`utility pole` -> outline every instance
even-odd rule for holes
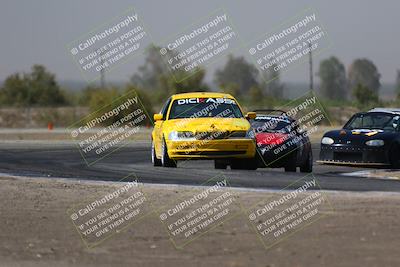
[[[101,68],[100,72],[100,76],[101,88],[104,89],[105,87],[105,70],[103,66],[103,54],[101,51],[100,60]]]
[[[99,49],[96,50],[96,54],[99,53],[100,55],[100,67],[101,65],[100,74],[100,85],[103,90],[105,87],[105,70],[103,64],[104,64],[103,55],[103,51],[102,51]]]
[[[313,72],[312,59],[311,42],[308,42],[309,52],[309,67],[310,83],[310,90],[312,91],[314,90],[313,81]]]
[[[27,125],[28,129],[30,127],[32,127],[32,123],[31,106],[31,89],[32,88],[28,87],[28,92],[27,109],[27,120],[28,120]]]
[[[100,71],[100,75],[101,77],[100,76],[101,88],[104,89],[105,87],[105,71],[103,67],[103,59],[102,56],[100,62],[102,67]]]

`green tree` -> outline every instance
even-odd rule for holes
[[[130,92],[135,91],[137,95],[140,100],[141,105],[143,105],[143,107],[150,117],[151,116],[155,113],[154,110],[151,99],[151,93],[148,92],[140,89],[131,84],[127,84],[124,90],[124,92],[125,94]],[[152,116],[151,119],[152,121]]]
[[[258,71],[256,67],[252,64],[248,63],[243,57],[234,57],[233,55],[229,55],[227,61],[225,65],[222,69],[217,70],[215,74],[215,81],[220,87],[225,88],[229,84],[237,84],[239,89],[238,91],[241,96],[249,92],[249,89],[254,86],[258,86],[257,75],[258,77]]]
[[[377,104],[379,102],[379,98],[377,92],[372,90],[367,87],[362,85],[363,84],[358,84],[353,91],[353,95],[358,104],[361,108],[365,108],[366,106],[373,105]]]
[[[34,65],[31,72],[26,74],[13,74],[6,79],[0,93],[3,104],[6,104],[18,106],[29,106],[33,105],[42,106],[54,106],[65,105],[67,102],[64,94],[57,83],[54,74],[47,72],[44,66],[38,65]]]
[[[26,80],[23,76],[17,73],[7,77],[0,91],[0,97],[2,105],[19,106],[27,106],[33,104],[29,95],[29,85]]]
[[[94,112],[105,106],[109,105],[118,99],[121,95],[121,94],[117,88],[111,88],[107,89],[99,88],[93,90],[89,92],[88,104],[90,111],[90,112]]]
[[[46,106],[61,105],[66,103],[65,98],[60,88],[55,79],[55,75],[50,73],[46,71],[45,67],[40,65],[33,65],[31,73],[24,76],[29,87],[30,94],[28,94],[30,99],[31,103],[40,106]]]
[[[280,78],[280,71],[276,68],[278,64],[273,64],[270,68],[262,74],[263,78],[263,82],[261,83],[261,87],[267,95],[277,99],[282,99],[283,97],[284,89],[284,85],[281,83]]]
[[[162,92],[165,92],[164,98],[169,95],[179,93],[189,92],[204,91],[208,91],[209,89],[207,85],[203,82],[205,75],[205,70],[200,68],[196,68],[192,74],[187,78],[188,73],[183,71],[176,71],[173,75],[171,74],[164,75],[160,77],[161,87]]]
[[[379,89],[381,85],[380,82],[380,76],[381,76],[373,62],[367,59],[356,59],[350,66],[348,76],[349,89],[353,91],[358,87],[359,87],[359,84],[365,87],[374,92],[374,95],[379,95]]]
[[[102,88],[98,88],[92,87],[87,88],[85,94],[87,100],[86,104],[88,105],[91,115],[86,118],[86,122],[91,120],[99,116],[103,113],[114,109],[121,105],[127,101],[128,97],[132,97],[137,95],[139,99],[139,104],[132,105],[127,109],[121,111],[118,115],[112,116],[109,120],[104,121],[103,125],[110,125],[115,122],[121,119],[125,116],[139,108],[144,108],[146,115],[150,116],[154,113],[152,106],[149,95],[145,91],[137,89],[136,87],[131,84],[128,84],[121,90],[115,87],[106,89]],[[145,123],[147,123],[152,118],[148,118]]]
[[[171,58],[176,54],[167,49],[167,54],[163,57],[161,56],[160,51],[161,47],[152,45],[146,49],[145,54],[145,61],[143,65],[139,67],[137,72],[131,78],[131,82],[134,86],[150,91],[154,90],[155,91],[160,90],[161,82],[160,77],[164,76],[168,76],[170,73],[167,64],[163,61]]]
[[[234,83],[227,83],[229,84],[224,84],[219,87],[219,91],[225,93],[231,94],[231,95],[235,96],[239,95],[239,88],[238,84]]]
[[[345,68],[343,64],[335,57],[333,56],[320,62],[319,71],[318,75],[321,81],[320,89],[322,96],[328,99],[339,100],[343,100],[347,98],[346,83],[346,79]]]
[[[92,96],[97,92],[103,90],[98,86],[96,86],[90,85],[85,88],[79,93],[78,101],[78,105],[83,106],[89,106]]]
[[[252,86],[249,91],[250,101],[252,104],[259,104],[263,102],[264,96],[263,92],[261,88],[257,86]]]
[[[138,72],[131,77],[131,82],[135,87],[147,92],[152,92],[152,98],[153,103],[158,103],[172,94],[185,92],[202,91],[207,91],[209,90],[208,86],[204,83],[204,78],[206,73],[204,69],[198,67],[191,72],[180,70],[171,71],[165,62],[164,62],[178,54],[174,52],[167,50],[167,54],[163,57],[161,56],[160,51],[161,48],[157,46],[152,46],[146,50],[146,54],[145,63],[139,67]]]

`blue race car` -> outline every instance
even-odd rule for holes
[[[317,162],[328,164],[359,165],[362,166],[388,166],[394,168],[400,168],[400,109],[384,108],[376,108],[367,112],[357,113],[351,117],[341,130],[335,130],[325,133],[321,141],[320,160]]]

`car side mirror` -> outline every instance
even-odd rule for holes
[[[296,130],[296,131],[298,134],[302,134],[305,133],[305,129],[300,127],[299,126]]]
[[[392,125],[394,129],[398,130],[399,128],[400,117],[398,116],[396,116],[393,120],[393,121]]]
[[[245,119],[255,119],[257,115],[256,116],[256,112],[248,112],[245,117],[247,118]]]
[[[163,115],[159,113],[155,114],[153,116],[154,121],[162,121],[163,119]]]

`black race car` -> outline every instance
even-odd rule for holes
[[[320,163],[332,164],[382,166],[390,166],[393,168],[400,168],[400,109],[380,108],[376,108],[366,112],[354,114],[341,130],[336,130],[325,133],[321,141]]]
[[[301,130],[296,120],[288,116],[284,111],[276,110],[267,110],[255,110],[257,115],[256,118],[250,121],[255,133],[256,137],[259,167],[281,168],[282,167],[288,172],[296,172],[296,167],[300,167],[300,172],[312,172],[313,160],[311,145],[306,131]],[[272,115],[275,113],[279,113],[276,115]]]

